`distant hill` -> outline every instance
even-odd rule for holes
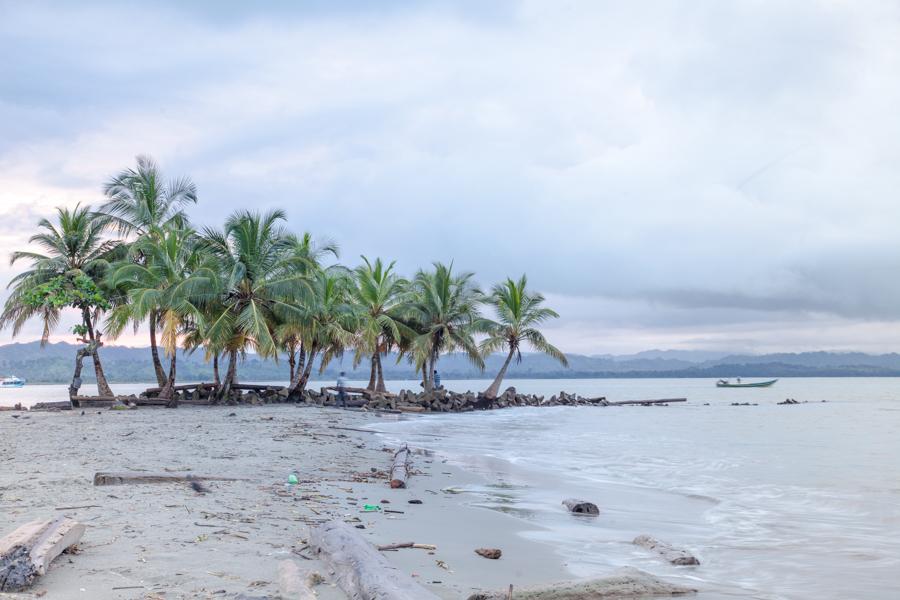
[[[547,356],[536,354],[525,354],[522,364],[511,364],[508,378],[684,378],[757,377],[900,376],[900,353],[876,355],[857,353],[816,352],[755,355],[725,355],[703,352],[654,350],[635,354],[590,356],[569,354],[570,368],[564,368]],[[77,346],[64,343],[49,344],[42,349],[37,342],[0,345],[0,374],[14,374],[33,383],[69,383]],[[109,346],[103,348],[101,355],[107,376],[113,382],[151,382],[155,380],[147,348]],[[444,379],[468,379],[491,378],[499,369],[505,356],[499,355],[488,356],[484,374],[475,369],[462,354],[441,356],[439,369]],[[239,378],[244,381],[286,381],[288,377],[287,361],[262,361],[250,354],[239,366]],[[212,380],[212,369],[200,352],[193,355],[179,355],[179,381]],[[346,370],[351,379],[368,379],[368,364],[364,363],[353,369],[352,354],[347,354],[341,362],[333,362],[321,377],[334,378],[339,370]],[[398,364],[394,356],[383,360],[387,379],[417,379],[413,368],[406,360]],[[93,381],[93,370],[88,359],[85,365],[85,381]]]

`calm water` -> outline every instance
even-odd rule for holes
[[[455,462],[484,474],[486,484],[462,491],[470,502],[522,518],[524,535],[551,541],[566,558],[575,575],[594,575],[625,564],[662,574],[693,579],[707,591],[702,598],[829,599],[900,599],[900,379],[822,379],[783,379],[770,389],[716,389],[711,380],[514,380],[519,391],[549,394],[562,388],[588,395],[605,395],[611,400],[688,397],[688,404],[665,407],[577,408],[527,408],[458,415],[431,415],[377,426],[393,435],[440,450]],[[703,562],[700,568],[668,567],[628,542],[641,532],[691,548]],[[590,499],[602,507],[599,519],[575,518],[562,512],[559,502],[570,495]],[[447,382],[452,389],[480,389],[485,382]],[[797,406],[776,406],[786,396],[811,403]],[[760,405],[731,407],[730,402],[754,402]]]
[[[380,420],[377,427],[393,436],[439,450],[456,463],[483,474],[486,483],[460,490],[465,501],[520,518],[524,535],[548,541],[558,549],[575,575],[595,575],[626,564],[673,577],[691,579],[706,590],[700,598],[823,599],[900,599],[900,379],[821,379],[784,379],[768,389],[716,389],[712,380],[524,380],[510,381],[522,391],[549,395],[563,389],[589,396],[605,395],[611,400],[687,397],[690,402],[666,407],[527,408],[453,415],[430,415],[394,421]],[[704,563],[699,568],[669,567],[629,543],[642,532],[692,549]],[[65,386],[35,386],[0,390],[0,405],[66,399]],[[572,518],[559,507],[561,499],[573,496],[592,500],[602,508],[597,519]],[[484,389],[486,381],[448,381],[447,387],[461,391]],[[146,385],[114,385],[116,393],[138,393]],[[390,389],[417,388],[417,382],[390,382]],[[810,404],[777,406],[787,396]],[[731,407],[730,402],[752,402],[760,405]]]

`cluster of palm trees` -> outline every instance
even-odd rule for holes
[[[82,321],[73,331],[85,345],[79,354],[77,374],[82,356],[92,357],[100,396],[113,396],[99,356],[103,335],[114,339],[130,327],[149,330],[150,354],[162,398],[174,398],[178,352],[204,351],[221,397],[226,397],[236,380],[239,360],[249,352],[276,360],[285,356],[289,367],[289,394],[296,399],[304,391],[315,364],[322,370],[334,359],[352,353],[354,365],[367,360],[370,366],[369,390],[385,390],[382,359],[392,351],[420,372],[424,389],[431,390],[439,357],[448,352],[464,352],[474,365],[484,368],[484,358],[492,352],[507,350],[506,360],[485,395],[495,397],[512,359],[520,360],[523,343],[566,364],[565,355],[547,341],[537,327],[558,314],[542,305],[545,298],[527,288],[526,278],[510,279],[484,294],[474,283],[472,273],[456,273],[451,265],[437,263],[407,279],[395,272],[394,264],[362,257],[362,264],[352,269],[336,263],[339,248],[332,242],[316,242],[310,234],[294,235],[286,229],[286,216],[280,209],[265,213],[238,210],[219,228],[194,229],[185,211],[199,196],[191,179],[164,180],[155,161],[142,155],[134,168],[125,169],[104,185],[105,200],[95,211],[87,206],[57,209],[57,223],[42,219],[30,241],[42,251],[14,252],[10,262],[29,261],[31,266],[10,281],[10,295],[0,316],[0,329],[10,326],[15,336],[32,317],[42,320],[44,342],[58,324],[63,310],[77,309]],[[228,363],[223,377],[220,373],[220,358]]]

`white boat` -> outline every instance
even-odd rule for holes
[[[0,378],[0,388],[20,388],[24,386],[26,382],[24,379],[19,378],[15,376],[6,377]]]

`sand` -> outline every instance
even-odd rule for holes
[[[347,411],[275,405],[255,407],[214,407],[121,411],[97,410],[50,413],[0,413],[0,536],[31,520],[67,515],[84,523],[88,528],[76,554],[61,556],[32,590],[49,599],[277,598],[277,564],[282,559],[295,559],[303,570],[326,572],[305,547],[309,524],[337,517],[366,527],[359,532],[374,544],[413,542],[437,545],[436,551],[408,549],[385,553],[388,559],[443,599],[465,598],[473,591],[567,579],[562,559],[547,545],[520,537],[524,523],[501,513],[464,505],[462,497],[442,490],[474,483],[476,476],[456,469],[427,454],[416,454],[409,489],[393,490],[373,469],[386,471],[392,454],[378,435],[334,428],[376,426],[379,416]],[[203,495],[180,483],[94,487],[91,480],[96,471],[168,471],[247,479],[204,483],[210,492]],[[503,549],[500,560],[483,559],[473,551],[484,546]],[[323,600],[346,598],[327,582],[316,589]],[[404,514],[361,513],[363,504],[377,504]],[[289,475],[296,472],[300,485],[286,484]]]

